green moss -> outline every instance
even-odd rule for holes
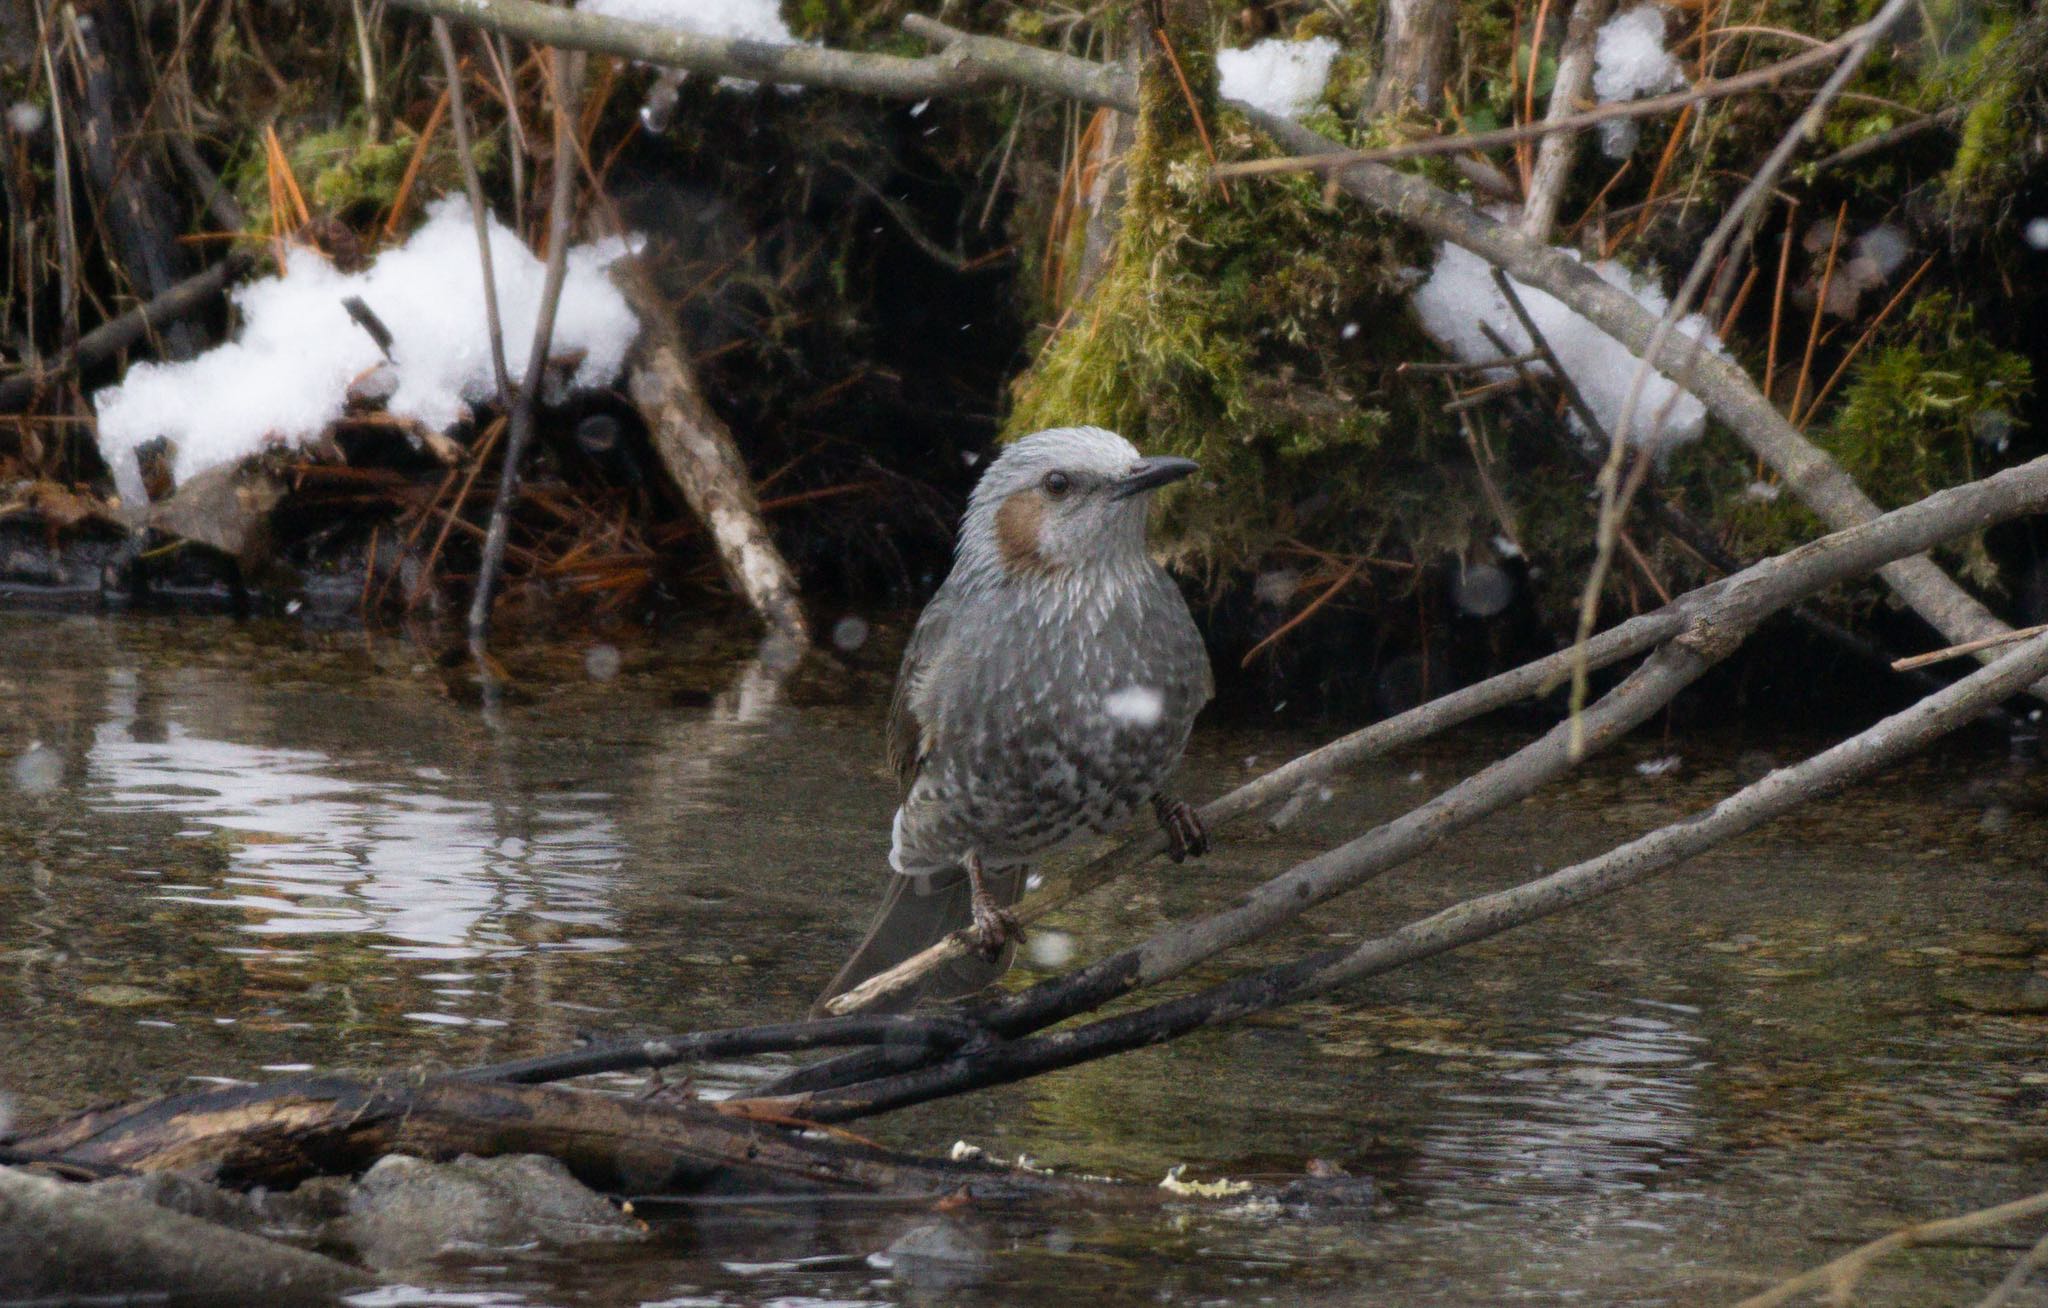
[[[391,210],[418,146],[417,136],[402,126],[389,140],[368,141],[359,122],[352,120],[342,126],[292,137],[286,145],[286,156],[307,203],[318,213],[353,225],[376,220]],[[444,124],[427,150],[412,188],[413,205],[462,187],[462,178],[452,134]],[[264,230],[269,224],[269,197],[263,151],[254,141],[229,170],[226,180],[236,190],[253,229]],[[494,172],[503,150],[495,134],[472,142],[479,171],[487,177]]]
[[[1183,562],[1225,567],[1247,562],[1269,543],[1298,529],[1303,504],[1318,500],[1350,510],[1378,469],[1374,453],[1389,424],[1389,411],[1356,375],[1376,345],[1407,330],[1392,270],[1415,257],[1379,222],[1324,200],[1319,182],[1306,177],[1237,185],[1226,196],[1208,182],[1206,156],[1187,97],[1169,71],[1145,80],[1116,249],[1094,290],[1020,381],[1005,433],[1010,438],[1050,426],[1089,422],[1118,430],[1148,451],[1177,453],[1202,461],[1211,490],[1169,499],[1161,540]],[[1175,50],[1220,157],[1250,157],[1262,151],[1252,129],[1234,114],[1215,110],[1213,51],[1182,40]],[[1371,339],[1343,339],[1348,321],[1371,325]]]
[[[1882,507],[1897,507],[1984,474],[1999,455],[1995,435],[2025,403],[2033,385],[2029,360],[1989,342],[1972,313],[1945,292],[1926,296],[1862,355],[1829,405],[1825,424],[1807,432]],[[1734,533],[1736,551],[1750,558],[1776,552],[1811,538],[1825,528],[1786,496],[1767,503],[1743,494],[1752,473],[1747,459],[1730,457],[1726,449],[1689,454],[1673,468],[1674,478],[1713,498],[1720,521]],[[1975,538],[1950,552],[1980,584],[1994,582],[1994,569]]]

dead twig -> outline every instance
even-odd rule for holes
[[[2048,632],[2048,624],[2041,624],[1975,640],[1918,655],[1897,659],[1889,665],[1896,671],[1908,671],[2010,644]]]
[[[519,464],[534,431],[537,405],[566,271],[578,158],[574,136],[576,117],[575,99],[582,74],[582,57],[550,49],[547,61],[555,114],[555,147],[548,247],[542,293],[524,378],[513,405],[503,458],[499,488],[480,560],[467,621],[468,646],[485,678],[487,700],[496,684],[486,660],[491,603],[498,573],[505,552],[511,506],[518,492]]]
[[[1809,1291],[1825,1290],[1844,1303],[1851,1288],[1871,1266],[1890,1253],[1925,1243],[2004,1224],[2048,1211],[2048,1191],[2026,1198],[1950,1218],[1908,1226],[1862,1246],[1827,1263],[1785,1281],[1760,1294],[1744,1299],[1736,1308],[1773,1308]],[[1983,1303],[1994,1305],[2001,1301],[2000,1287]],[[1993,667],[2002,666],[2020,657],[2017,653]],[[1973,681],[1985,675],[1981,672],[1969,679]]]

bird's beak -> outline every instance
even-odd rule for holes
[[[1110,494],[1111,500],[1122,500],[1153,490],[1184,478],[1199,470],[1199,465],[1190,459],[1169,456],[1158,456],[1140,459],[1127,475],[1112,484]]]

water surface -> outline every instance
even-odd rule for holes
[[[1959,1211],[2048,1187],[2048,1015],[1998,1010],[2048,958],[2048,809],[2039,780],[1960,745],[1795,817],[1645,889],[1259,1022],[861,1126],[891,1144],[936,1152],[963,1138],[1001,1155],[1150,1184],[1180,1164],[1191,1178],[1289,1179],[1319,1160],[1381,1182],[1376,1206],[1309,1214],[1202,1201],[1091,1212],[742,1209],[658,1222],[659,1239],[632,1251],[478,1254],[437,1268],[436,1283],[482,1301],[527,1304],[1071,1303],[1077,1296],[1212,1303],[1727,1303],[1900,1222]],[[578,1038],[787,1018],[801,1011],[859,932],[878,889],[893,794],[880,746],[893,646],[885,636],[780,683],[716,631],[659,646],[528,651],[514,660],[533,699],[484,715],[414,646],[382,638],[220,622],[0,616],[0,1087],[16,1117],[38,1118],[113,1099],[290,1073],[461,1064],[564,1047]],[[1714,801],[1756,768],[1814,746],[1752,728],[1712,740],[1643,739],[1246,956],[1269,960],[1385,927],[1591,853]],[[1153,870],[1057,925],[1082,958],[1200,909],[1427,796],[1521,739],[1492,726],[1360,770],[1294,808],[1281,830],[1241,824],[1201,866]],[[1869,1303],[1968,1302],[2018,1254],[1982,1247],[1909,1254],[1865,1283]],[[1204,799],[1315,743],[1314,734],[1205,722],[1183,788]],[[699,1087],[723,1094],[767,1073],[762,1063],[697,1069]]]

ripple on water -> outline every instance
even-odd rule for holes
[[[1423,1129],[1411,1181],[1427,1202],[1470,1206],[1515,1205],[1647,1189],[1661,1177],[1687,1165],[1699,1126],[1698,1076],[1709,1065],[1702,1056],[1703,1037],[1693,1030],[1699,1013],[1680,1005],[1638,1001],[1625,1013],[1580,1012],[1570,1016],[1562,1044],[1504,1060],[1494,1068],[1466,1069],[1437,1083],[1442,1114]]]

